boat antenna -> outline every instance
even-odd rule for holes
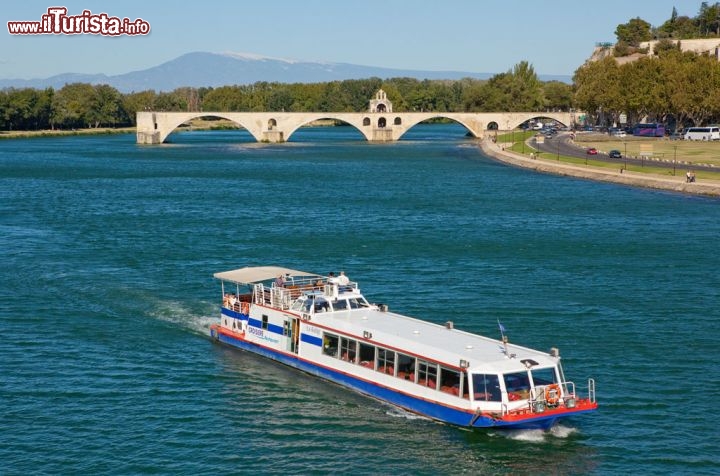
[[[506,335],[505,334],[506,330],[504,326],[500,323],[499,319],[497,320],[499,329],[501,333],[502,343],[503,341],[504,351],[505,355],[509,357],[508,346],[508,339]]]

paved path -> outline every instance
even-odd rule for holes
[[[540,172],[607,182],[611,182],[654,189],[659,189],[683,193],[720,197],[720,181],[710,180],[703,180],[692,183],[686,183],[685,174],[674,176],[665,176],[627,171],[622,172],[618,169],[608,169],[589,166],[571,164],[544,159],[533,159],[527,156],[502,149],[503,145],[494,143],[488,140],[482,140],[480,143],[482,151],[492,158],[511,165],[530,169]]]

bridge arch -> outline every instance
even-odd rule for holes
[[[451,120],[463,126],[476,138],[481,136],[481,131],[476,131],[474,127],[478,124],[473,124],[456,114],[450,113],[428,113],[428,114],[415,117],[410,121],[408,121],[404,124],[400,125],[401,133],[396,137],[399,139],[408,131],[420,123],[425,122],[431,119],[442,118]]]
[[[368,117],[363,118],[361,122],[357,120],[353,121],[351,117],[342,117],[342,114],[335,114],[329,113],[325,114],[321,113],[316,115],[304,117],[303,120],[296,122],[292,127],[288,129],[285,135],[285,140],[289,140],[292,135],[299,129],[313,122],[320,120],[331,120],[341,122],[355,128],[366,140],[371,140],[362,126],[370,126],[370,118]]]
[[[505,122],[502,122],[502,118],[498,117],[498,122],[500,130],[504,124],[507,130],[515,129],[527,121],[532,120],[552,119],[560,123],[566,127],[571,127],[575,121],[575,113],[571,113],[561,112],[557,113],[551,112],[533,112],[529,113],[498,113],[498,116],[504,116]]]
[[[230,113],[214,112],[210,113],[196,112],[175,116],[173,120],[166,122],[164,127],[160,134],[160,142],[163,143],[172,132],[184,123],[202,117],[217,117],[228,120],[247,130],[258,142],[262,138],[255,134],[249,126],[236,118]]]

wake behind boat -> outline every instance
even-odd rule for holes
[[[326,276],[275,266],[243,268],[214,274],[221,282],[223,297],[220,323],[210,327],[211,336],[220,342],[258,354],[438,421],[469,428],[497,427],[525,429],[548,429],[561,418],[592,411],[597,408],[594,379],[588,379],[586,395],[579,395],[575,383],[565,379],[557,348],[545,353],[509,343],[504,333],[501,341],[455,329],[452,322],[440,325],[390,312],[386,306],[370,304],[362,294],[357,283],[349,281],[346,276]]]

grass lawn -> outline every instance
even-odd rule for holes
[[[601,153],[616,149],[627,157],[640,157],[641,151],[651,154],[652,158],[647,160],[643,166],[628,164],[627,170],[636,172],[668,176],[673,176],[673,162],[675,161],[675,175],[684,175],[685,171],[694,164],[713,165],[718,167],[718,172],[700,170],[696,171],[696,177],[720,181],[720,142],[686,141],[682,140],[674,141],[664,138],[644,138],[629,136],[623,138],[611,137],[605,134],[577,133],[575,143],[582,148],[595,147]],[[524,140],[532,138],[537,132],[518,130],[512,133],[506,133],[496,136],[499,143],[512,143],[511,151],[527,155],[538,152],[527,144],[523,144]],[[547,160],[558,160],[562,162],[617,170],[619,164],[596,160],[589,156],[585,158],[558,155],[548,152],[539,153],[539,158]],[[662,167],[657,166],[659,162],[663,163]]]
[[[710,164],[720,167],[720,141],[711,142],[701,141],[670,140],[666,138],[645,138],[630,136],[623,138],[611,137],[605,134],[591,134],[577,133],[575,140],[576,144],[585,147],[595,147],[601,152],[607,152],[615,148],[630,157],[639,157],[642,148],[651,152],[653,157],[667,161],[677,160],[677,162],[689,165],[694,164]]]

